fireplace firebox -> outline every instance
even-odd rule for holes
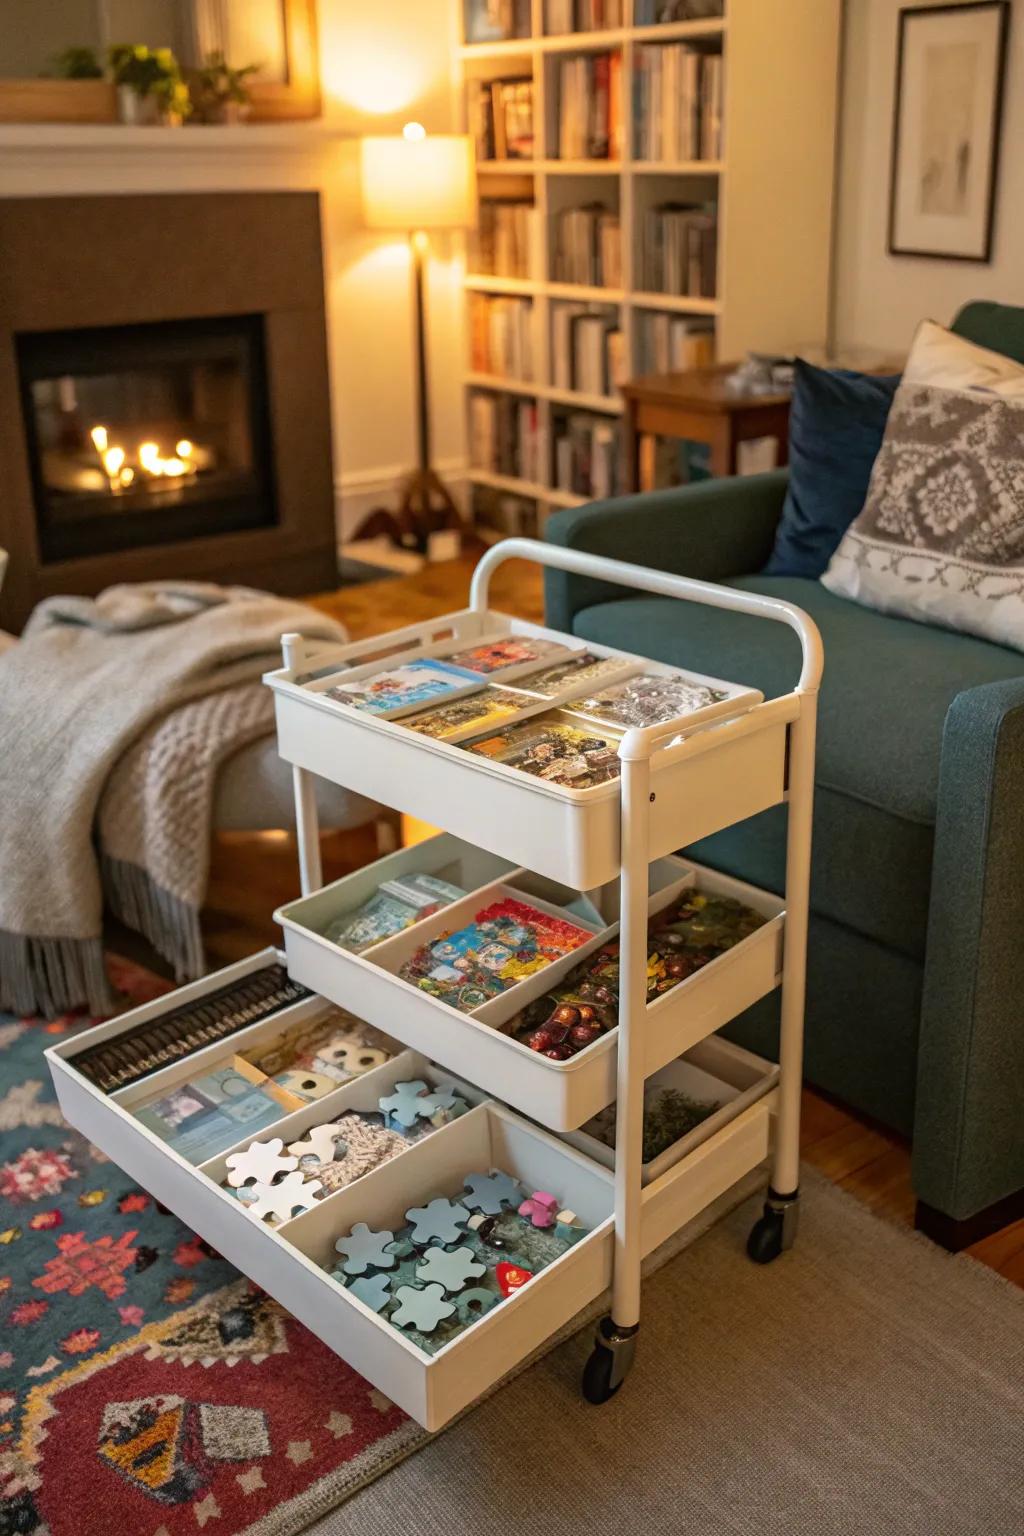
[[[58,593],[92,594],[115,582],[193,579],[252,586],[286,594],[315,593],[337,584],[337,561],[319,197],[312,191],[277,191],[0,198],[0,545],[11,555],[0,597],[0,630],[18,630],[38,601]]]
[[[45,562],[273,525],[277,521],[270,448],[262,316],[241,316],[23,334],[15,338],[40,551]]]

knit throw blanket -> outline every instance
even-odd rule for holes
[[[332,641],[345,639],[342,627],[302,605],[255,591],[196,583],[153,583],[109,588],[96,599],[57,597],[38,605],[19,644],[0,655],[0,1009],[51,1016],[85,1004],[98,1015],[112,1008],[102,952],[103,885],[113,910],[148,937],[183,976],[200,973],[199,912],[205,892],[213,792],[218,766],[235,750],[273,729],[272,702],[258,679],[279,662],[281,634],[293,630]]]

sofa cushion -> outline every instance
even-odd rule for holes
[[[846,531],[864,506],[873,465],[880,449],[899,376],[872,376],[846,370],[825,370],[796,359],[789,428],[789,485],[765,575],[821,577]]]
[[[943,725],[950,703],[963,689],[1024,673],[1021,655],[996,645],[875,613],[838,597],[811,579],[759,576],[735,578],[735,587],[791,601],[806,610],[821,627],[826,664],[820,699],[812,904],[816,912],[918,959],[924,952]],[[771,698],[793,687],[800,668],[799,642],[786,626],[743,615],[656,598],[634,598],[595,605],[577,613],[573,629],[581,637],[757,687]],[[779,808],[704,841],[692,853],[723,870],[779,892],[783,884],[785,819]]]

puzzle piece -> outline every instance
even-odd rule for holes
[[[394,1240],[394,1233],[386,1230],[374,1233],[364,1221],[355,1224],[350,1233],[335,1242],[335,1250],[345,1256],[345,1263],[340,1267],[345,1275],[361,1275],[371,1268],[386,1270],[394,1268],[397,1262],[395,1254],[388,1249]]]
[[[439,1284],[432,1284],[421,1290],[408,1286],[401,1286],[394,1295],[400,1306],[391,1314],[390,1321],[395,1327],[412,1327],[424,1334],[432,1332],[442,1320],[453,1315],[456,1310],[455,1305],[445,1299],[443,1287]]]
[[[471,1287],[461,1292],[456,1299],[455,1303],[459,1321],[465,1325],[472,1323],[488,1311],[501,1299],[497,1293],[481,1287]]]
[[[321,1183],[317,1180],[307,1181],[300,1171],[291,1171],[279,1183],[272,1185],[256,1184],[257,1199],[248,1206],[248,1210],[257,1220],[275,1216],[279,1221],[288,1221],[296,1209],[305,1210],[313,1208],[322,1189]]]
[[[386,1123],[392,1120],[400,1126],[406,1129],[412,1128],[418,1119],[429,1117],[430,1110],[427,1106],[426,1090],[428,1085],[421,1079],[402,1083],[395,1083],[393,1094],[379,1098],[379,1107],[385,1118]]]
[[[270,1186],[277,1175],[297,1169],[297,1156],[283,1156],[283,1142],[281,1138],[274,1138],[265,1142],[253,1141],[245,1151],[230,1155],[226,1160],[226,1165],[230,1170],[226,1182],[233,1188],[237,1188],[251,1180],[261,1185]]]
[[[318,1050],[313,1063],[315,1070],[324,1072],[337,1083],[362,1074],[384,1064],[390,1058],[387,1051],[367,1046],[352,1036],[341,1035],[328,1042]]]
[[[282,1071],[275,1076],[275,1082],[287,1091],[294,1094],[306,1102],[312,1102],[324,1097],[335,1090],[337,1083],[328,1075],[300,1068]]]
[[[337,1156],[344,1156],[344,1148],[339,1148],[337,1144],[341,1138],[341,1132],[337,1125],[328,1123],[312,1127],[304,1138],[291,1143],[288,1148],[288,1152],[297,1158],[312,1157],[322,1163],[332,1162]]]
[[[440,1283],[446,1292],[462,1291],[469,1279],[478,1279],[486,1273],[486,1265],[477,1261],[471,1249],[460,1247],[450,1251],[437,1247],[432,1247],[424,1254],[425,1262],[416,1269],[417,1279],[424,1284]]]
[[[374,1311],[380,1313],[390,1298],[390,1278],[384,1274],[366,1275],[352,1281],[349,1288],[355,1296]]]
[[[424,1208],[413,1208],[406,1212],[406,1219],[413,1227],[411,1235],[412,1241],[418,1244],[434,1240],[443,1243],[457,1242],[464,1236],[462,1228],[468,1220],[468,1211],[459,1203],[440,1197],[431,1201]]]
[[[513,1207],[524,1193],[522,1185],[508,1174],[499,1171],[491,1174],[474,1173],[466,1176],[465,1185],[468,1193],[463,1195],[463,1203],[472,1210],[478,1210],[486,1215],[497,1215],[505,1204]]]
[[[555,1224],[559,1205],[557,1198],[547,1192],[537,1191],[523,1201],[518,1208],[518,1214],[529,1218],[535,1227],[546,1228]]]

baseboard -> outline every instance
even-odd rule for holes
[[[351,540],[365,516],[376,507],[395,505],[398,484],[410,465],[395,465],[340,474],[335,480],[335,503],[339,545]],[[440,460],[435,466],[460,508],[464,512],[468,487],[466,481],[467,463],[460,457]]]
[[[920,1200],[916,1204],[915,1227],[939,1245],[952,1252],[959,1252],[991,1235],[1014,1222],[1024,1218],[1024,1190],[1018,1190],[965,1219],[955,1219]]]

